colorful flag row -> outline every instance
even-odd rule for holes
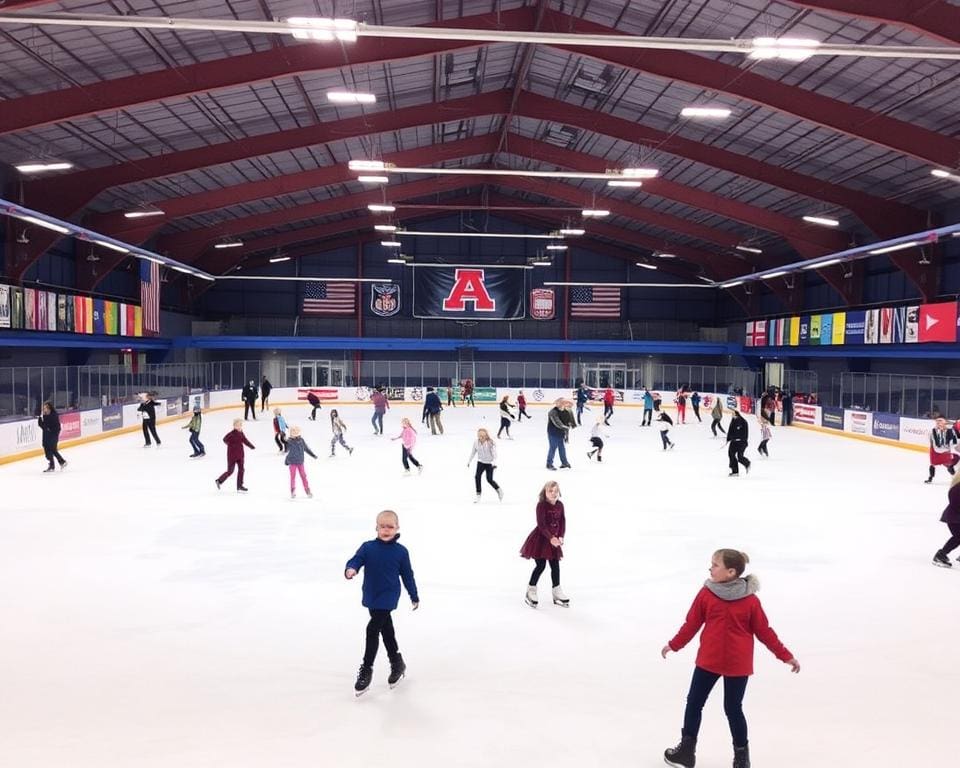
[[[923,343],[935,342],[956,343],[958,339],[958,312],[957,301],[940,303],[816,314],[766,320],[747,321],[745,347],[829,345]]]
[[[142,312],[140,306],[86,296],[63,294],[44,290],[4,285],[0,284],[0,329],[14,329],[113,335],[138,337],[144,334]]]

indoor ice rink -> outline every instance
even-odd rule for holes
[[[213,480],[225,467],[223,436],[240,409],[209,412],[201,434],[208,456],[190,460],[183,418],[161,425],[162,448],[145,448],[137,432],[66,450],[67,470],[44,475],[42,457],[0,466],[5,502],[0,524],[0,612],[4,617],[1,763],[12,766],[301,766],[322,765],[469,766],[549,764],[556,766],[655,766],[676,740],[697,643],[663,661],[658,651],[678,629],[718,547],[747,551],[770,623],[803,666],[796,676],[758,643],[745,703],[755,764],[789,768],[818,764],[894,766],[915,760],[916,749],[943,738],[957,631],[956,573],[930,566],[930,556],[947,534],[938,519],[946,497],[947,474],[924,486],[925,454],[795,427],[775,427],[768,460],[755,455],[757,423],[751,418],[751,473],[729,479],[724,442],[695,420],[671,430],[676,449],[663,452],[656,428],[640,428],[640,409],[620,407],[613,414],[602,465],[586,457],[596,406],[569,439],[570,470],[546,471],[545,407],[539,406],[499,444],[497,479],[506,493],[501,503],[488,487],[477,505],[467,462],[475,429],[498,427],[495,406],[444,410],[445,435],[431,436],[414,405],[388,411],[384,437],[372,434],[367,404],[341,407],[353,453],[329,458],[329,404],[311,422],[305,404],[282,409],[320,459],[306,461],[314,497],[289,499],[288,478],[268,419],[248,422],[246,495],[229,480],[219,492]],[[420,590],[421,608],[413,613],[405,593],[394,618],[408,676],[391,691],[382,648],[369,692],[356,699],[353,689],[367,615],[360,603],[360,584],[343,579],[344,564],[362,541],[373,538],[376,512],[397,510]],[[561,580],[571,607],[552,606],[544,576],[537,610],[522,600],[530,566],[517,552],[533,524],[537,494],[548,478],[559,481],[568,519]],[[697,765],[727,766],[730,739],[717,691],[706,707]],[[417,426],[423,475],[403,476],[397,435],[403,414]]]

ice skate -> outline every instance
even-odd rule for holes
[[[45,473],[52,472],[56,471],[55,470],[55,467],[51,464],[49,467],[42,471]]]
[[[481,494],[477,493],[479,494],[475,494],[474,503],[479,503],[481,500]]]
[[[372,676],[373,670],[372,666],[361,665],[359,669],[354,688],[356,696],[359,696],[366,692],[372,680]]]
[[[562,590],[560,586],[552,587],[552,596],[554,604],[564,607],[569,607],[570,602]]]
[[[425,468],[421,465],[419,466],[418,467],[418,474],[422,474],[424,469]]]
[[[216,479],[215,482],[218,491],[221,487],[221,481],[218,479]]]
[[[307,497],[312,499],[313,497],[313,495],[311,491],[307,490],[306,493]]]
[[[923,481],[925,485],[926,484],[931,484],[933,478],[928,478]]]
[[[397,686],[401,680],[405,676],[406,666],[402,658],[401,654],[397,653],[395,657],[390,660],[391,670],[388,679],[388,683],[391,689]]]
[[[66,467],[68,463],[67,461],[64,461],[59,465],[61,470],[64,470]]]
[[[933,564],[942,567],[948,568],[952,568],[952,564],[947,556],[941,551],[937,551],[934,556],[932,560]]]
[[[664,755],[664,759],[667,764],[679,768],[694,768],[696,761],[695,751],[696,749],[696,739],[682,734],[681,742],[675,747],[665,750]]]
[[[525,600],[526,604],[533,608],[538,607],[538,599],[537,586],[528,586],[526,591]]]
[[[732,765],[732,768],[750,768],[749,749],[746,745],[742,747],[734,747],[734,757]]]
[[[404,477],[408,477],[411,476],[411,473],[409,469],[405,469],[403,475]]]
[[[349,456],[350,455],[352,455],[354,449],[351,447],[349,447],[347,448]]]
[[[502,489],[503,488],[497,488],[496,490],[499,500],[503,500],[504,493]]]
[[[238,492],[247,492],[248,490],[249,489],[243,486],[238,486],[238,489],[237,487]]]
[[[291,492],[290,497],[292,499],[296,499],[296,494],[295,492]]]

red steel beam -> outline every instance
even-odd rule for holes
[[[400,39],[363,37],[348,46],[333,44],[302,43],[170,69],[166,69],[7,100],[0,116],[0,134],[4,134],[101,113],[169,99],[181,99],[195,94],[307,73],[430,56],[443,52],[480,47],[485,44],[469,41],[404,40]],[[533,19],[532,8],[518,8],[422,25],[485,29],[529,29]]]
[[[905,27],[929,37],[949,43],[960,44],[960,7],[941,0],[786,0],[791,4],[810,9],[881,22]]]

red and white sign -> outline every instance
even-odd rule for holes
[[[530,291],[530,315],[532,319],[541,320],[551,320],[555,318],[556,300],[554,289],[542,288],[537,288]]]
[[[957,336],[957,302],[945,302],[934,304],[920,304],[919,327],[919,342],[942,342],[955,343]]]
[[[873,414],[869,412],[846,410],[844,412],[844,430],[850,433],[868,435],[872,434],[872,420]]]
[[[312,393],[318,397],[321,401],[333,401],[338,400],[339,392],[338,388],[299,388],[297,391],[297,397],[298,401],[306,401],[308,393]]]
[[[59,437],[60,441],[78,438],[81,436],[81,412],[74,411],[60,414],[60,419],[61,431]]]
[[[817,425],[817,406],[814,406],[795,402],[793,406],[793,419],[798,422],[813,425]]]
[[[753,347],[766,346],[766,332],[767,324],[765,320],[760,320],[756,321],[747,321],[746,347]]]

